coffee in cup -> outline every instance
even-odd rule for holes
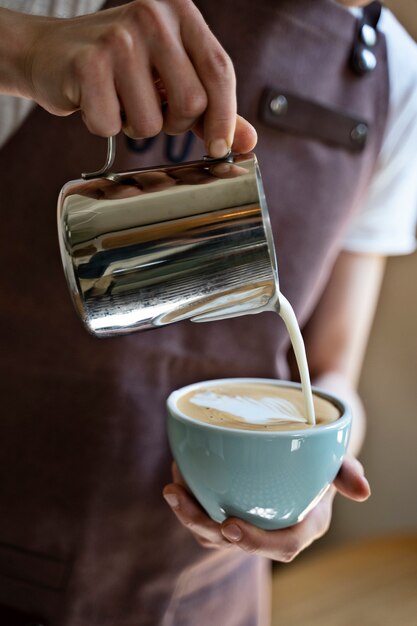
[[[189,391],[180,396],[177,401],[177,407],[183,414],[196,421],[223,427],[247,430],[268,431],[303,429],[310,429],[334,421],[340,417],[340,410],[332,403],[317,395],[313,397],[313,401],[316,418],[316,425],[309,424],[305,416],[305,405],[303,391],[296,387],[285,387],[266,382],[228,382],[208,385],[204,384],[195,386]]]
[[[265,529],[276,529],[290,526],[302,520],[326,492],[339,470],[348,446],[351,421],[350,410],[340,399],[313,387],[313,394],[316,424],[310,424],[305,415],[301,384],[269,379],[243,378],[230,378],[193,384],[173,392],[168,399],[168,434],[172,452],[181,473],[192,492],[211,518],[220,522],[231,516],[238,517]]]

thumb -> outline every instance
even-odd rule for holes
[[[370,485],[364,475],[364,469],[360,462],[355,457],[346,457],[336,478],[334,484],[338,492],[349,499],[357,501],[364,501],[368,499],[371,493]]]
[[[242,154],[253,150],[257,142],[257,134],[255,128],[244,118],[238,115],[236,117],[236,124],[234,137],[232,147],[233,152]],[[203,120],[201,118],[193,128],[193,131],[200,139],[204,139]]]

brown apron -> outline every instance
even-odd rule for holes
[[[206,551],[180,526],[160,495],[164,485],[170,481],[170,456],[166,438],[164,401],[170,391],[181,385],[213,377],[242,376],[287,377],[285,358],[289,340],[272,313],[201,325],[185,323],[120,338],[98,340],[86,334],[72,308],[59,258],[55,212],[57,196],[63,183],[103,164],[105,141],[88,134],[77,114],[65,119],[55,118],[38,108],[0,153],[1,242],[1,377],[2,416],[0,430],[0,626],[35,623],[61,626],[255,626],[267,623],[261,615],[267,568],[265,561],[248,555]],[[307,321],[326,282],[346,227],[365,193],[379,151],[386,117],[388,85],[384,37],[380,36],[375,50],[379,65],[369,76],[357,77],[348,66],[357,22],[351,15],[330,0],[291,1],[199,0],[197,4],[235,62],[238,79],[239,112],[253,122],[259,133],[258,153],[276,241],[281,285],[303,323]],[[117,167],[124,168],[202,156],[202,144],[190,136],[170,138],[161,135],[157,139],[129,143],[119,136]],[[356,150],[346,124],[354,118],[369,125],[365,148]],[[287,95],[288,117],[270,116],[269,94]],[[290,113],[295,109],[295,129]]]

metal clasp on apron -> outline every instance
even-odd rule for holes
[[[350,61],[353,71],[360,76],[364,76],[375,70],[377,63],[377,59],[373,50],[378,40],[377,26],[381,13],[382,8],[380,2],[372,2],[371,4],[363,8],[363,12],[362,16],[358,21],[357,28]]]

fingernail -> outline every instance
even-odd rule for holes
[[[210,142],[208,149],[209,155],[213,158],[221,158],[227,155],[229,151],[229,147],[224,139],[217,139]]]
[[[123,131],[125,135],[126,135],[131,139],[137,140],[140,139],[137,134],[131,126],[123,126]]]
[[[231,541],[236,542],[240,541],[242,537],[242,533],[240,528],[237,525],[233,524],[228,524],[227,526],[223,526],[221,529],[223,536],[227,539]]]
[[[169,493],[165,494],[162,495],[172,509],[178,509],[179,507],[179,501],[178,497],[175,494]]]

